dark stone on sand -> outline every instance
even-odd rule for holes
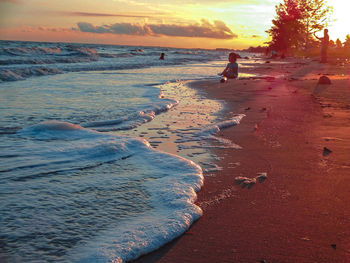
[[[259,183],[263,183],[267,178],[267,173],[265,172],[261,173],[260,172],[256,178],[259,182]]]
[[[328,77],[323,75],[323,77],[322,75],[319,79],[318,84],[329,85],[331,84],[331,81]]]
[[[323,150],[323,156],[326,156],[330,154],[331,152],[332,154],[332,151],[326,147],[324,147]]]

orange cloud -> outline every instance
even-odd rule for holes
[[[80,22],[77,24],[80,31],[85,32],[101,34],[107,33],[114,34],[134,35],[145,36],[161,36],[184,37],[195,37],[206,38],[225,39],[229,39],[238,38],[237,34],[235,34],[226,26],[224,22],[220,21],[216,21],[212,24],[206,20],[202,19],[201,23],[197,23],[190,25],[162,24],[146,24],[144,25],[128,23],[118,23],[109,25],[95,26],[89,23],[84,22]]]

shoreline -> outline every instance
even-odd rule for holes
[[[203,209],[203,216],[182,236],[152,253],[142,257],[134,262],[264,262],[334,262],[346,262],[350,255],[350,211],[346,210],[350,199],[348,188],[350,184],[350,164],[348,158],[350,154],[350,96],[349,65],[339,66],[321,64],[311,61],[293,61],[283,64],[261,64],[256,71],[266,75],[273,73],[276,78],[254,79],[240,79],[221,84],[211,81],[201,81],[190,84],[195,88],[206,93],[210,98],[226,102],[226,107],[223,113],[228,116],[242,113],[246,114],[240,125],[221,131],[219,136],[237,143],[242,149],[215,149],[215,155],[219,156],[217,165],[224,168],[205,177],[204,187],[198,192],[197,204]],[[262,183],[257,183],[251,188],[243,188],[234,181],[235,177],[240,176],[251,178],[262,172],[267,172],[267,179]],[[318,76],[327,74],[333,83],[326,87],[317,85]],[[332,151],[325,155],[324,147]]]

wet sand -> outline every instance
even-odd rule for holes
[[[205,174],[205,185],[198,194],[197,204],[203,209],[204,214],[184,235],[154,252],[141,258],[135,262],[333,262],[349,262],[350,258],[350,72],[349,64],[321,64],[315,61],[290,60],[285,63],[274,62],[257,65],[252,69],[246,69],[271,77],[230,80],[227,84],[208,81],[192,83],[193,87],[207,93],[208,97],[225,101],[226,105],[224,114],[228,117],[242,113],[246,115],[240,125],[221,131],[220,136],[231,140],[243,149],[219,149],[214,153],[219,157],[217,163],[223,170]],[[267,173],[267,179],[249,187],[235,183],[235,178],[239,176],[250,178],[256,177],[260,173]],[[332,85],[317,85],[318,78],[326,73],[331,80]]]

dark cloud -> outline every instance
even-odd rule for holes
[[[98,33],[108,33],[117,34],[138,35],[151,35],[152,33],[149,28],[148,26],[142,26],[137,24],[121,23],[114,24],[110,25],[94,26],[92,24],[84,22],[80,22],[77,24],[79,29],[83,32]]]
[[[222,21],[215,21],[212,24],[206,20],[202,20],[201,23],[197,23],[190,25],[166,24],[145,24],[145,25],[125,23],[118,23],[110,25],[95,26],[89,23],[83,22],[79,22],[77,25],[81,32],[99,33],[124,34],[129,35],[138,35],[161,36],[193,37],[213,38],[220,39],[228,39],[237,38],[238,36],[231,31]]]
[[[43,31],[58,32],[62,32],[77,31],[72,28],[71,29],[67,28],[62,28],[48,27],[40,26],[36,28],[32,28],[31,31],[33,31],[37,29],[38,30]]]

